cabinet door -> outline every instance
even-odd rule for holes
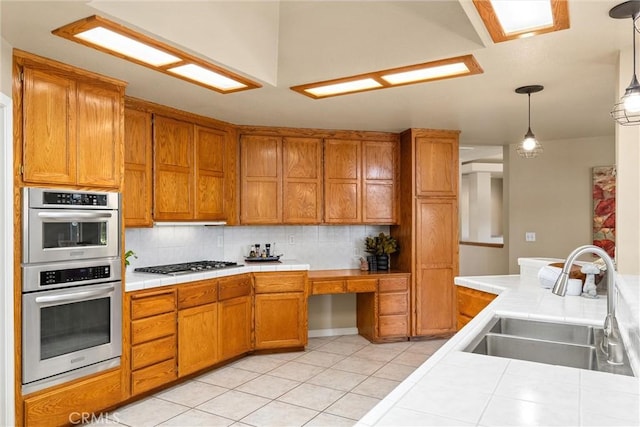
[[[456,197],[458,190],[458,135],[450,137],[420,136],[415,138],[416,155],[415,159],[416,181],[416,196],[447,196]]]
[[[124,114],[125,132],[124,138],[125,142],[124,155],[125,169],[123,199],[124,222],[126,227],[149,227],[153,225],[151,212],[152,206],[152,162],[151,113],[130,109],[126,109]]]
[[[226,142],[227,136],[226,132],[208,128],[196,126],[195,131],[196,194],[195,205],[195,219],[204,220],[226,220],[225,205],[225,170]]]
[[[213,365],[218,361],[218,332],[217,328],[218,318],[218,305],[214,303],[186,309],[178,311],[178,375],[181,377]]]
[[[122,121],[123,95],[120,90],[111,89],[81,82],[77,86],[77,181],[78,185],[120,188],[121,184],[123,139],[122,138]]]
[[[76,179],[76,121],[74,117],[76,113],[76,84],[73,80],[51,73],[40,70],[35,70],[24,67],[23,118],[23,157],[24,173],[23,178],[25,182],[60,184],[74,184]]]
[[[325,209],[324,222],[329,223],[360,223],[362,218],[361,177],[361,142],[352,140],[325,140],[324,147],[324,189]]]
[[[194,206],[194,173],[193,124],[155,115],[154,120],[154,179],[155,183],[154,190],[154,220],[184,220],[193,218]]]
[[[304,293],[300,292],[292,292],[288,293],[255,294],[255,349],[267,349],[297,347],[303,347],[307,341],[307,331],[306,316],[307,308]]]
[[[310,224],[322,222],[322,140],[315,138],[297,138],[285,137],[283,141],[283,222],[288,223]]]
[[[397,194],[396,185],[397,144],[393,142],[384,142],[364,141],[363,147],[363,222],[379,224],[392,223],[397,222],[396,203]]]
[[[282,146],[281,139],[277,137],[259,136],[245,136],[241,137],[242,180],[241,185],[242,189],[241,196],[241,223],[246,224],[276,224],[282,222]]]
[[[413,324],[413,335],[434,335],[448,333],[455,331],[455,297],[453,280],[458,270],[458,256],[457,199],[438,199],[426,200],[418,199],[416,209],[416,267],[417,273],[414,296],[415,316]]]
[[[218,307],[219,312],[218,333],[219,357],[221,361],[226,360],[244,354],[251,350],[252,299],[248,297],[241,297],[219,302]]]

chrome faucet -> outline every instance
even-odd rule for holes
[[[583,254],[590,253],[599,256],[605,263],[607,270],[607,284],[608,288],[607,297],[607,314],[604,324],[604,338],[602,344],[602,351],[607,354],[607,363],[614,365],[619,365],[623,364],[623,348],[617,321],[615,315],[615,268],[613,260],[604,250],[599,247],[591,245],[586,245],[577,248],[570,253],[566,259],[561,273],[556,281],[552,290],[553,293],[560,296],[565,296],[569,278],[569,272],[574,261]]]

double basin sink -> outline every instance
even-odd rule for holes
[[[634,375],[625,351],[623,365],[612,365],[607,362],[607,357],[600,347],[604,336],[603,329],[586,325],[541,321],[498,316],[493,318],[483,330],[465,349],[466,352],[544,363],[632,376]]]

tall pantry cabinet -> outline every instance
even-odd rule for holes
[[[455,296],[453,279],[458,273],[459,264],[458,241],[458,131],[419,129],[409,129],[401,134],[400,187],[400,224],[391,227],[391,234],[397,239],[401,249],[392,261],[395,268],[411,273],[411,336],[436,336],[453,334],[456,329]]]

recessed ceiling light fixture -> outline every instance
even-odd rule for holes
[[[260,88],[260,84],[223,68],[196,57],[162,42],[101,17],[94,15],[53,30],[53,34],[118,57],[221,93],[228,93],[251,89]]]
[[[311,98],[318,99],[334,96],[406,85],[483,73],[483,70],[472,55],[462,56],[413,65],[373,72],[341,78],[290,87],[291,89]]]
[[[528,94],[528,130],[524,137],[523,141],[517,146],[516,151],[521,157],[528,158],[534,158],[543,152],[543,148],[536,138],[531,129],[531,100],[530,102],[531,93],[536,93],[542,91],[544,87],[540,85],[530,85],[517,88],[515,92],[519,94]]]
[[[569,28],[569,17],[567,0],[472,0],[491,37],[495,43],[557,31]]]
[[[640,2],[636,1],[627,1],[616,6],[609,11],[609,17],[617,19],[628,18],[632,18],[633,40],[633,73],[631,81],[620,101],[614,105],[611,115],[618,124],[625,126],[640,125],[640,85],[637,78],[636,71],[636,27],[637,21],[640,16]]]

